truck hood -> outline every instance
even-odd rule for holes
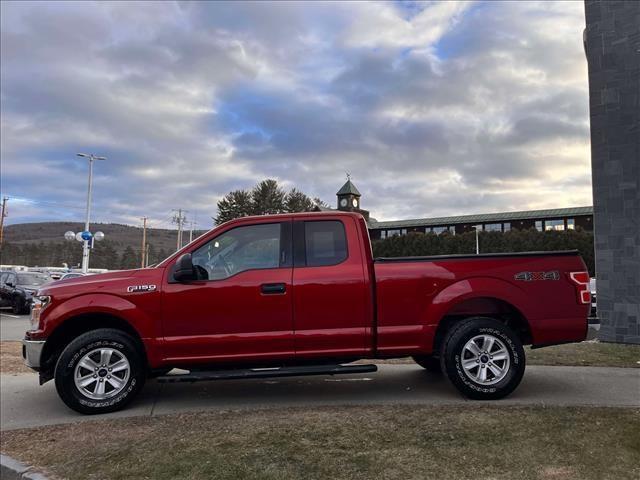
[[[92,292],[98,292],[118,288],[122,284],[153,283],[160,284],[163,268],[146,268],[142,269],[124,270],[73,278],[57,281],[46,285],[38,290],[38,295],[63,296],[70,296]]]

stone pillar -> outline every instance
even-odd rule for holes
[[[590,106],[594,228],[597,284],[597,306],[601,324],[600,337],[602,341],[633,343],[640,343],[640,103],[640,1],[601,1],[585,0],[586,28],[584,34],[585,50],[588,62]]]

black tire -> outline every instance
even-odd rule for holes
[[[413,359],[418,365],[422,367],[430,373],[435,374],[442,374],[443,372],[441,367],[441,363],[439,358],[430,356],[414,356]]]
[[[465,320],[454,326],[444,339],[441,358],[442,369],[453,384],[461,393],[469,398],[479,400],[493,400],[502,398],[508,395],[519,385],[525,370],[525,353],[521,342],[517,335],[505,324],[492,318],[474,317]],[[473,339],[480,336],[488,336],[498,340],[489,352],[496,352],[496,347],[502,344],[508,355],[508,365],[504,359],[499,365],[497,361],[488,359],[489,355],[484,355],[484,351],[479,347],[480,353],[475,361],[484,365],[485,373],[479,374],[480,365],[467,373],[462,364],[463,360],[471,362],[475,359],[465,347]],[[489,366],[503,366],[507,371],[502,375],[494,375]],[[487,381],[496,383],[488,384],[474,379],[474,370],[477,375],[485,375]],[[476,345],[482,341],[478,338]]]
[[[24,302],[20,297],[16,297],[12,306],[12,313],[16,315],[20,315],[27,312],[25,312]]]
[[[55,369],[55,384],[58,394],[65,404],[74,410],[84,414],[98,414],[116,411],[125,407],[139,392],[144,385],[147,371],[145,357],[135,340],[129,335],[119,330],[107,328],[103,328],[87,332],[77,337],[64,349],[57,362]],[[129,363],[128,376],[121,379],[125,381],[124,385],[114,396],[101,399],[93,399],[81,391],[74,381],[74,376],[79,362],[88,354],[101,348],[107,348],[114,351],[116,358],[124,357]],[[111,384],[107,385],[105,368],[101,368],[97,373],[104,382],[104,388],[112,388]]]

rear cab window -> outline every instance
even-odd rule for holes
[[[312,267],[338,265],[346,260],[348,256],[346,233],[344,225],[340,220],[323,220],[321,221],[308,221],[300,222],[296,230],[298,233],[296,240],[296,266],[303,266]]]

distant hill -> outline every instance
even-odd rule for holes
[[[5,228],[2,249],[0,253],[0,264],[9,265],[44,266],[60,266],[64,263],[76,267],[81,262],[82,250],[80,242],[64,240],[65,231],[82,232],[84,224],[76,222],[42,222],[9,225]],[[105,240],[96,243],[91,253],[90,266],[97,268],[118,269],[139,267],[141,263],[142,228],[127,225],[110,223],[95,223],[91,225],[91,232],[102,231],[105,235]],[[148,228],[147,232],[148,256],[148,264],[157,263],[177,250],[177,230]],[[189,241],[189,231],[183,233],[183,246]],[[202,234],[204,230],[193,231],[193,239]]]
[[[50,243],[67,243],[63,236],[66,231],[78,232],[84,230],[84,224],[77,222],[40,222],[36,223],[25,223],[6,226],[4,230],[4,242],[21,245],[28,244],[36,244],[41,242]],[[94,223],[90,225],[92,232],[102,231],[105,235],[105,240],[112,244],[119,253],[125,250],[127,246],[131,246],[134,250],[139,250],[142,242],[142,228],[128,225],[112,223]],[[147,228],[147,241],[157,249],[161,250],[176,251],[177,230],[167,229]],[[183,243],[187,244],[189,237],[189,232],[185,231],[183,235]],[[194,231],[193,238],[205,232],[204,230]]]

